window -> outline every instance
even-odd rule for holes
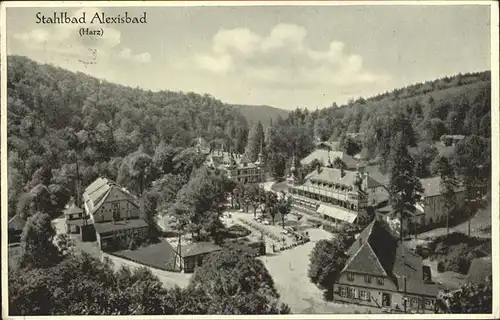
[[[365,283],[371,283],[372,281],[372,277],[369,275],[365,275],[364,278]]]
[[[340,287],[340,296],[342,297],[346,297],[347,293],[346,295],[346,288],[344,287]]]
[[[412,297],[410,301],[411,307],[416,308],[418,308],[418,304],[419,302],[418,298],[416,298]]]
[[[347,288],[347,297],[350,298],[355,298],[355,295],[356,293],[354,288]]]
[[[377,284],[380,285],[384,285],[384,278],[382,277],[377,277]]]
[[[354,281],[354,273],[350,272],[348,272],[347,275],[347,280],[350,281]]]
[[[360,299],[362,300],[369,301],[370,299],[370,293],[369,291],[361,290],[360,291]]]
[[[425,308],[428,308],[429,309],[433,307],[433,303],[434,304],[432,299],[425,299]]]

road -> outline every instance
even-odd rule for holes
[[[323,299],[321,290],[311,283],[307,274],[309,262],[309,256],[316,242],[322,239],[330,239],[332,234],[321,229],[308,229],[311,240],[311,242],[305,244],[276,254],[260,257],[269,271],[274,281],[276,288],[280,295],[280,300],[290,306],[292,314],[351,314],[356,312],[365,313],[380,313],[379,309],[364,307],[356,305],[328,302]]]

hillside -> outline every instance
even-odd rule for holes
[[[270,122],[270,118],[274,123],[279,117],[284,118],[288,117],[289,112],[288,110],[267,106],[242,105],[231,105],[236,109],[245,117],[250,124],[257,123],[259,120],[265,128]]]
[[[316,139],[335,141],[340,141],[341,148],[354,154],[359,152],[367,160],[380,160],[385,167],[389,158],[392,139],[399,133],[402,133],[405,143],[416,152],[420,169],[420,175],[425,176],[430,174],[430,165],[436,153],[452,157],[454,152],[449,148],[435,152],[430,146],[436,145],[442,135],[478,136],[484,144],[486,166],[491,162],[491,88],[490,71],[484,72],[458,75],[411,85],[372,97],[360,98],[338,107],[334,102],[331,107],[313,111],[298,108],[290,112],[287,118],[274,124],[267,135],[273,138],[268,151],[274,153],[277,162],[289,162],[293,155],[300,159],[309,154]],[[356,134],[354,139],[348,133]]]
[[[191,172],[190,164],[197,158],[193,154],[195,139],[201,136],[214,147],[223,145],[241,153],[245,149],[249,124],[239,111],[208,95],[167,91],[154,92],[108,83],[81,73],[75,73],[49,65],[39,64],[25,57],[8,56],[7,85],[9,180],[9,216],[14,210],[18,196],[33,178],[42,167],[49,173],[48,178],[53,190],[60,190],[65,194],[73,194],[74,187],[75,161],[79,161],[82,184],[86,185],[99,175],[105,175],[113,179],[117,179],[118,171],[129,156],[139,151],[152,159],[167,159],[166,167],[172,167],[172,159],[179,154],[177,168],[185,168],[187,174]]]

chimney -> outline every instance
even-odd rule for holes
[[[340,169],[341,173],[341,174],[342,179],[345,175],[345,171],[344,168],[342,168]]]

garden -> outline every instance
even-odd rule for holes
[[[471,263],[475,258],[479,258],[491,255],[492,250],[491,243],[491,239],[475,237],[470,237],[463,233],[455,232],[447,235],[439,236],[430,241],[427,245],[416,245],[416,253],[426,259],[433,261],[438,261],[437,268],[438,272],[452,271],[462,274],[467,274]]]

